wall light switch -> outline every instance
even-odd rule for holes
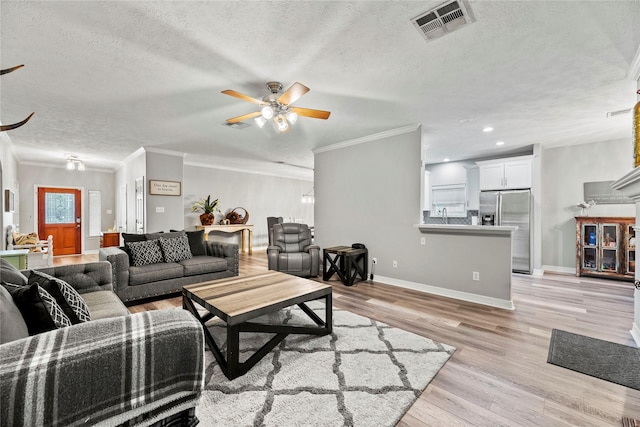
[[[110,209],[108,209],[107,211],[106,209],[106,214],[110,215],[111,214],[114,212]]]
[[[426,239],[425,237],[421,237],[420,242],[421,245],[426,245]]]
[[[156,213],[163,213],[165,212],[165,208],[163,207],[156,207],[155,210]]]

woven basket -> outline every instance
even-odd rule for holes
[[[240,207],[236,207],[226,215],[226,219],[228,219],[230,224],[245,224],[247,223],[249,218],[249,214],[247,210],[244,208]],[[242,209],[244,212],[244,216],[237,212],[235,211],[238,209]]]

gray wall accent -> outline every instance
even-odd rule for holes
[[[510,277],[494,278],[488,263],[500,258],[508,264],[506,272],[510,271],[510,239],[492,236],[474,237],[432,233],[422,233],[414,226],[421,221],[420,193],[421,189],[421,127],[417,130],[332,150],[315,152],[316,220],[316,242],[321,248],[358,242],[365,244],[369,251],[369,258],[376,257],[378,261],[375,274],[391,284],[406,284],[417,289],[423,284],[425,291],[430,286],[510,301]],[[473,271],[480,271],[481,282],[471,280]],[[488,251],[486,245],[495,246],[500,249]],[[421,236],[426,238],[426,245],[420,245]],[[393,260],[397,260],[398,268],[392,267]]]
[[[575,272],[576,257],[575,234],[575,216],[580,216],[580,208],[574,206],[583,200],[583,182],[616,180],[633,168],[633,148],[628,139],[620,140],[543,149],[541,153],[541,168],[542,196],[541,201],[542,245],[542,266],[547,270]],[[596,205],[589,210],[589,216],[635,216],[635,206],[631,204],[621,204],[619,205]]]
[[[101,223],[103,231],[113,227],[115,218],[115,206],[114,173],[109,171],[69,171],[62,167],[50,167],[42,165],[20,164],[18,171],[18,179],[20,186],[19,206],[20,210],[20,231],[24,233],[37,231],[37,216],[35,202],[37,195],[37,187],[49,187],[78,188],[82,190],[82,211],[83,225],[82,229],[83,241],[82,245],[84,252],[97,250],[100,246],[100,237],[89,237],[89,221],[88,190],[97,190],[101,191],[102,213]],[[112,214],[107,214],[106,210],[111,210]]]
[[[245,208],[249,213],[249,223],[254,225],[253,242],[254,248],[268,246],[267,216],[283,216],[286,222],[289,218],[295,218],[309,225],[314,225],[314,211],[313,204],[305,204],[301,202],[302,195],[310,192],[313,188],[313,182],[272,176],[219,169],[186,163],[184,167],[184,198],[183,215],[185,219],[184,225],[187,230],[193,230],[199,223],[199,213],[192,212],[191,208],[196,201],[208,195],[219,200],[219,208],[223,214],[216,214],[216,222],[223,218],[225,214],[237,207]],[[238,243],[239,236],[219,233],[215,235],[216,240],[228,241]],[[243,212],[240,208],[238,212]]]
[[[169,231],[170,229],[183,230],[185,225],[184,218],[183,202],[184,196],[184,184],[181,196],[171,196],[149,195],[149,180],[154,180],[175,181],[183,183],[183,155],[179,154],[167,154],[148,151],[146,155],[145,191],[146,203],[146,222],[145,231],[150,232]],[[164,212],[157,212],[157,208],[164,209]]]

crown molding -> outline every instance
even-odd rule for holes
[[[257,175],[268,176],[272,176],[281,178],[292,179],[309,182],[313,182],[313,179],[309,179],[301,177],[296,177],[288,175],[269,172],[258,171],[246,169],[230,167],[214,165],[196,162],[189,161],[185,161],[184,164],[186,166],[192,166],[205,168],[222,170],[241,173],[245,173]]]
[[[177,151],[159,148],[154,147],[150,146],[145,146],[141,148],[145,151],[153,153],[169,155],[181,157],[185,157],[187,153]]]
[[[385,131],[378,133],[345,141],[330,145],[317,148],[312,151],[315,154],[334,150],[344,148],[351,146],[374,141],[411,132],[418,130],[422,126],[419,124],[413,124],[402,127]]]

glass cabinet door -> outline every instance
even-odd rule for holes
[[[628,225],[626,233],[626,265],[625,274],[635,274],[635,253],[636,255],[635,246],[635,230],[633,225]]]
[[[596,270],[598,267],[598,253],[597,249],[598,233],[598,228],[596,224],[583,224],[582,227],[582,269]]]
[[[619,241],[619,224],[601,224],[600,235],[600,240],[599,241],[601,250],[600,255],[600,259],[601,263],[600,267],[600,271],[607,272],[617,272],[619,269],[618,259]]]

